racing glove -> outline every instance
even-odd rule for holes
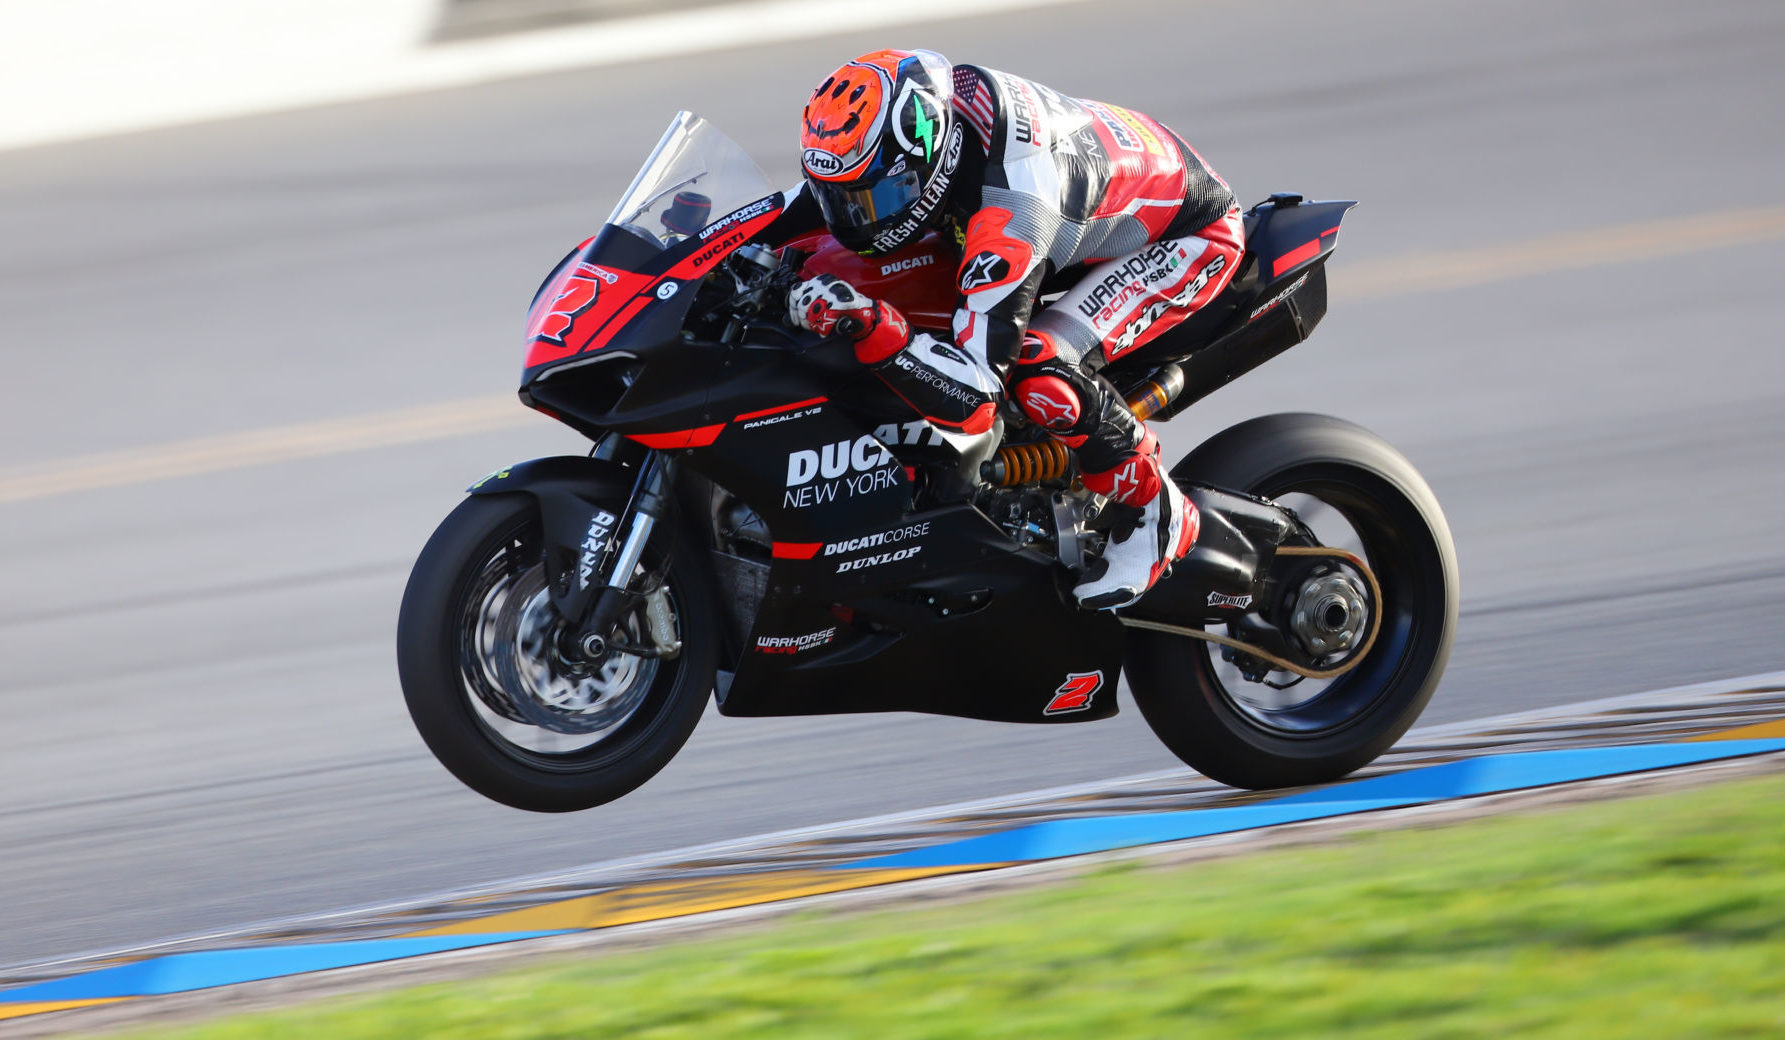
[[[868,299],[843,280],[831,274],[820,274],[793,287],[789,294],[788,305],[790,319],[797,326],[824,336],[841,335],[855,341],[857,359],[866,364],[876,364],[906,346],[911,338],[909,325],[897,309],[884,302]]]
[[[922,332],[914,335],[904,316],[887,302],[870,300],[835,275],[821,274],[791,289],[788,312],[794,324],[822,335],[838,334],[854,340],[855,357],[929,421],[947,429],[977,435],[991,429],[1002,392],[996,373],[959,349]]]

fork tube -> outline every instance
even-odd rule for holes
[[[657,521],[667,512],[676,469],[676,459],[662,452],[652,451],[642,463],[630,504],[627,536],[608,573],[606,582],[588,618],[580,628],[582,634],[605,638],[631,603],[632,597],[627,588]]]
[[[608,586],[624,589],[629,583],[653,528],[669,506],[669,490],[673,483],[676,461],[665,453],[654,451],[644,461],[632,501],[632,522],[625,542],[608,577]]]

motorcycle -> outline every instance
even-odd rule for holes
[[[1089,722],[1114,716],[1121,675],[1149,726],[1184,763],[1225,784],[1258,790],[1331,781],[1370,763],[1411,726],[1440,682],[1459,611],[1455,549],[1438,501],[1407,459],[1363,427],[1319,414],[1274,414],[1233,425],[1185,455],[1169,472],[1201,514],[1194,550],[1136,604],[1115,612],[1078,610],[1068,589],[1103,546],[1114,511],[1076,479],[1070,452],[1008,406],[988,433],[968,437],[930,424],[855,361],[851,343],[790,328],[784,308],[789,286],[825,270],[900,308],[914,326],[946,332],[955,301],[953,243],[934,234],[893,256],[866,260],[819,233],[773,248],[761,238],[788,203],[738,145],[696,115],[679,113],[601,230],[564,258],[541,285],[529,315],[520,400],[590,438],[590,454],[521,461],[478,480],[421,550],[401,604],[397,657],[407,708],[430,750],[459,780],[493,800],[536,812],[578,811],[625,795],[661,770],[689,738],[711,695],[728,717],[907,711],[1041,725]],[[1102,368],[1140,418],[1158,423],[1307,338],[1326,313],[1326,266],[1349,203],[1277,193],[1245,213],[1246,250],[1232,284],[1194,316]],[[1044,301],[1083,273],[1068,268],[1042,287]]]

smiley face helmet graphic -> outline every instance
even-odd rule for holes
[[[820,82],[804,109],[802,123],[802,170],[832,234],[846,247],[866,256],[884,255],[912,242],[940,220],[960,158],[962,129],[951,115],[952,67],[941,55],[928,51],[883,50],[856,58]]]

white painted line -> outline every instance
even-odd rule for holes
[[[372,448],[396,446],[470,434],[497,431],[548,421],[509,393],[348,417],[257,429],[39,463],[0,471],[0,504],[109,487],[208,474],[259,465],[313,458]]]
[[[273,919],[229,929],[198,933],[120,950],[98,950],[25,965],[0,966],[0,970],[43,969],[106,957],[143,957],[175,946],[319,924],[332,920],[361,918],[557,885],[585,883],[602,876],[670,865],[680,861],[707,859],[761,847],[836,836],[844,833],[884,829],[931,819],[984,812],[1021,805],[1105,792],[1124,786],[1183,780],[1191,771],[1179,768],[1041,789],[765,833],[498,881],[421,896],[309,915]],[[1402,744],[1432,741],[1453,735],[1654,704],[1698,700],[1760,687],[1785,686],[1784,670],[1583,701],[1414,729],[1403,738]],[[1234,839],[1237,835],[1219,835],[1215,839]],[[1039,870],[1045,863],[1028,865]]]
[[[484,83],[497,80],[751,46],[767,45],[909,24],[1002,14],[1084,0],[762,0],[432,46],[393,46],[386,31],[364,46],[328,49],[318,61],[293,60],[292,48],[278,45],[279,20],[269,17],[259,37],[246,33],[208,40],[203,18],[189,28],[199,39],[170,54],[157,55],[136,36],[115,32],[87,33],[80,62],[67,61],[68,49],[37,54],[13,24],[0,25],[0,149]],[[840,54],[815,62],[814,77],[850,56]],[[141,5],[146,18],[158,14],[160,4]],[[6,46],[7,28],[16,39]]]

